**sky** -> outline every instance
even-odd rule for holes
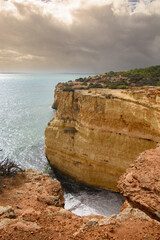
[[[0,72],[93,72],[100,73],[109,71],[124,70],[160,64],[160,0],[85,0],[0,0]]]

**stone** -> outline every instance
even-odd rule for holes
[[[150,88],[150,87],[131,89],[133,90],[92,89],[92,91],[84,90],[76,90],[73,92],[64,92],[57,86],[55,92],[55,100],[54,107],[58,109],[54,118],[47,127],[45,131],[45,153],[51,165],[55,168],[59,170],[64,174],[78,181],[91,186],[102,188],[114,191],[118,191],[117,182],[119,178],[141,153],[148,149],[156,148],[157,142],[160,142],[160,100],[159,102],[160,89],[156,87]],[[154,95],[154,100],[148,97],[151,90]]]
[[[4,218],[0,220],[0,229],[4,229],[12,220],[8,218]]]
[[[60,183],[42,174],[40,178],[38,177],[40,173],[30,169],[22,174],[20,173],[12,178],[5,179],[8,187],[0,194],[0,205],[5,202],[8,206],[6,207],[1,207],[0,226],[0,239],[8,240],[13,239],[21,240],[22,239],[54,239],[58,240],[65,239],[91,239],[95,240],[100,239],[111,239],[122,240],[126,239],[133,240],[142,240],[154,235],[154,240],[160,240],[160,222],[150,217],[143,211],[133,206],[126,201],[121,210],[122,210],[120,214],[115,214],[107,217],[92,215],[82,217],[78,216],[63,208],[64,204],[62,204],[62,192]],[[44,201],[39,201],[36,199],[40,196],[39,189],[41,187],[42,196],[57,196],[60,201],[60,203],[58,207],[54,205],[49,205]],[[12,219],[7,217],[7,213],[11,212],[14,208],[16,213],[16,218]],[[138,196],[138,192],[131,192],[135,199]],[[154,172],[154,164],[150,166],[150,172]],[[143,194],[143,199],[147,207],[147,200]],[[156,185],[156,181],[152,185],[152,189],[155,189]],[[126,189],[128,191],[133,188],[127,185]],[[144,171],[148,171],[148,167],[146,165]],[[20,183],[13,185],[13,181]],[[7,194],[11,198],[5,198]],[[132,170],[137,167],[132,166]],[[143,164],[146,163],[144,159]],[[138,169],[141,169],[139,165]],[[17,209],[17,203],[19,207]],[[156,180],[157,177],[153,178]]]
[[[4,215],[9,218],[15,218],[16,216],[14,210],[11,206],[5,206],[7,207],[0,206],[0,216]]]
[[[18,221],[17,223],[9,225],[12,227],[16,230],[21,230],[25,232],[26,231],[30,231],[28,232],[33,231],[40,230],[40,225],[39,227],[37,223],[36,223],[25,221]]]
[[[160,147],[155,148],[157,149],[151,149],[146,151],[139,156],[135,162],[134,167],[129,167],[126,171],[126,173],[120,177],[118,184],[119,189],[121,194],[126,197],[128,201],[132,203],[133,206],[137,206],[145,212],[150,215],[156,219],[160,220]]]

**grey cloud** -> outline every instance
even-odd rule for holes
[[[95,7],[91,7],[87,9],[80,9],[73,12],[74,20],[72,24],[68,25],[57,20],[49,15],[42,15],[39,10],[32,6],[24,6],[19,3],[15,5],[22,18],[18,18],[11,14],[7,14],[4,12],[0,12],[0,71],[19,71],[40,71],[44,70],[55,71],[85,71],[104,72],[110,70],[131,69],[129,68],[140,67],[159,64],[160,56],[160,15],[147,15],[143,14],[123,15],[114,15],[111,6]]]

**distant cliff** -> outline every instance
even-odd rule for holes
[[[160,65],[156,65],[158,66],[153,66],[145,68],[134,69],[129,71],[125,71],[115,72],[112,71],[98,75],[94,76],[90,76],[88,77],[75,79],[75,81],[69,81],[66,83],[61,83],[58,85],[59,89],[63,89],[63,91],[70,91],[86,89],[86,90],[94,88],[99,88],[120,89],[128,89],[134,87],[155,86],[160,86]]]
[[[129,90],[107,89],[93,89],[85,90],[63,91],[60,84],[56,87],[55,94],[55,101],[53,105],[58,111],[47,127],[45,133],[45,152],[48,159],[52,166],[58,169],[65,174],[85,184],[110,190],[117,191],[117,180],[124,172],[133,161],[137,158],[140,153],[147,149],[155,148],[160,139],[160,87],[155,87],[133,88]]]

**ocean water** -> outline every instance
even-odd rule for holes
[[[33,168],[42,172],[47,173],[54,177],[53,171],[48,163],[44,153],[44,134],[45,128],[50,120],[54,117],[55,110],[51,108],[53,101],[54,88],[57,83],[72,80],[81,77],[87,76],[90,74],[41,74],[35,74],[0,74],[0,151],[0,161],[7,157],[13,160],[25,169],[29,168]],[[63,184],[64,193],[66,202],[65,207],[70,210],[79,215],[100,214],[105,216],[119,212],[119,208],[123,202],[123,198],[118,194],[102,190],[91,189],[78,184],[75,184],[65,179],[63,177],[59,177]]]

